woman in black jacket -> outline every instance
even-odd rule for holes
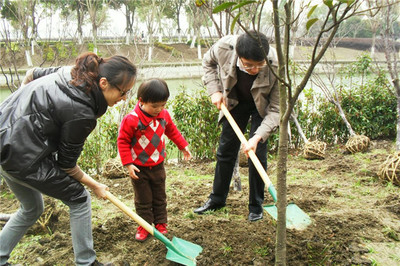
[[[30,72],[30,82],[8,97],[0,106],[0,173],[21,204],[20,208],[9,220],[0,233],[0,265],[9,265],[8,260],[11,252],[30,226],[34,224],[44,210],[42,193],[61,200],[70,207],[70,225],[76,265],[103,265],[96,260],[96,254],[94,250],[91,223],[91,203],[90,194],[83,185],[87,185],[99,198],[105,198],[107,186],[98,182],[82,171],[77,164],[77,160],[80,155],[85,141],[96,125],[96,120],[106,112],[107,108],[126,98],[126,94],[135,84],[137,69],[126,57],[114,56],[104,60],[93,53],[85,53],[78,57],[74,67],[49,68],[45,69],[37,68]]]

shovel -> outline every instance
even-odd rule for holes
[[[179,238],[173,237],[172,242],[137,214],[134,212],[109,192],[107,190],[106,195],[107,199],[111,201],[115,205],[134,220],[148,232],[155,237],[161,241],[165,244],[168,250],[166,257],[166,259],[185,265],[190,265],[188,266],[196,265],[196,258],[198,254],[202,251],[202,247],[198,245],[192,243]]]
[[[309,216],[294,203],[290,203],[287,207],[286,212],[286,228],[293,229],[302,230],[311,224],[311,220]],[[275,203],[277,202],[277,194],[276,190],[274,186],[270,180],[265,170],[253,150],[249,150],[248,154],[253,163],[264,182]],[[247,145],[247,141],[245,137],[232,116],[226,107],[225,104],[221,103],[221,110],[235,132],[242,144]],[[271,205],[264,206],[264,209],[277,221],[277,208],[275,204]]]

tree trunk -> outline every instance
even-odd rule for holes
[[[83,32],[82,28],[83,20],[83,13],[82,6],[80,2],[81,1],[78,1],[77,12],[77,21],[78,23],[77,27],[78,35],[78,44],[83,44]]]
[[[397,114],[400,114],[400,88],[399,79],[394,79],[393,82],[396,91],[397,97]],[[400,115],[397,115],[397,128],[396,145],[396,150],[399,151],[400,151]]]
[[[240,154],[240,150],[239,150],[236,161],[232,177],[233,183],[233,187],[234,191],[240,191],[242,190],[240,174],[239,169]]]
[[[336,102],[335,103],[336,107],[338,108],[340,117],[341,117],[349,131],[350,135],[350,136],[354,136],[356,135],[346,117],[340,103]]]
[[[198,59],[202,59],[201,44],[200,43],[197,45]]]
[[[287,197],[287,185],[286,181],[287,171],[288,141],[288,121],[281,120],[279,134],[279,149],[278,153],[277,174],[277,191],[278,195],[277,206],[278,213],[277,230],[276,236],[275,265],[286,265],[286,219]],[[287,90],[284,86],[280,91],[281,93]],[[287,109],[281,109],[281,112],[284,113]],[[283,98],[287,98],[281,96],[281,103]]]
[[[290,116],[289,114],[286,121],[285,115],[288,110],[288,92],[284,83],[278,81],[278,87],[280,94],[279,100],[280,110],[279,141],[277,171],[277,224],[275,258],[275,265],[284,266],[286,265],[286,216],[287,194],[286,180],[287,172],[288,140],[288,120]],[[285,34],[284,43],[281,42],[280,25],[280,17],[279,13],[278,0],[273,0],[273,21],[275,32],[275,38],[278,61],[278,76],[284,80],[286,76],[286,64],[284,56],[284,52],[288,52],[289,39],[287,34],[289,34],[287,26],[285,24]],[[290,12],[288,15],[286,7],[291,4],[286,3],[285,5],[286,21],[290,19]]]
[[[192,41],[190,47],[191,49],[195,48],[195,44],[197,36],[195,34],[192,39]]]
[[[371,49],[371,58],[374,59],[375,51],[376,36],[376,32],[377,31],[373,32],[372,42]]]
[[[128,5],[125,5],[125,10],[126,30],[125,28],[126,33],[125,44],[128,45],[129,45],[132,37],[132,26],[131,19],[130,15],[131,13],[128,7]]]
[[[92,21],[92,31],[93,41],[94,49],[93,47],[93,52],[97,54],[97,27],[95,20],[93,23]]]
[[[291,117],[295,124],[299,134],[302,138],[305,144],[309,142],[309,141],[305,135],[303,131],[299,122],[298,121],[296,116],[294,115],[291,116]]]
[[[25,53],[27,65],[30,67],[32,67],[33,66],[32,59],[29,46],[27,47],[26,48]]]

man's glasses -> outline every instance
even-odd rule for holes
[[[246,63],[243,62],[242,58],[240,58],[241,64],[242,62],[243,69],[248,70],[255,69],[253,68],[262,69],[264,68],[268,65],[265,63],[262,65],[254,65]]]
[[[124,97],[129,91],[128,89],[128,91],[124,91],[116,85],[113,85],[114,87],[118,89],[120,93],[120,97]]]

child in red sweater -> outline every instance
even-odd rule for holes
[[[167,206],[165,185],[166,175],[163,161],[166,157],[165,146],[165,135],[174,142],[183,153],[185,161],[191,159],[191,154],[189,150],[187,142],[174,124],[168,111],[164,109],[170,94],[168,87],[165,81],[160,79],[151,79],[142,83],[139,88],[137,94],[138,102],[133,111],[125,116],[120,127],[118,139],[118,148],[122,163],[128,169],[134,189],[135,195],[135,208],[138,215],[151,224],[154,223],[157,230],[163,234],[167,233]],[[143,241],[148,237],[148,232],[140,225],[134,238],[139,241]]]

